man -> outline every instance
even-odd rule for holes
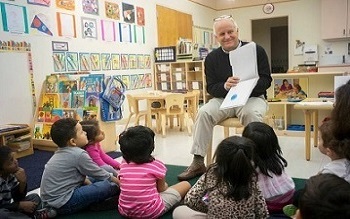
[[[208,93],[213,97],[210,101],[200,108],[196,119],[193,137],[193,145],[190,153],[194,155],[193,160],[190,166],[182,173],[178,177],[179,180],[187,180],[202,174],[206,171],[204,160],[209,144],[212,139],[213,131],[214,126],[224,119],[232,117],[238,117],[244,126],[254,121],[262,121],[268,107],[266,100],[266,91],[270,86],[272,81],[268,59],[265,51],[261,46],[257,45],[257,60],[259,79],[248,100],[246,105],[229,109],[221,110],[219,108],[229,89],[237,85],[241,79],[232,75],[232,69],[229,60],[229,52],[248,43],[240,41],[238,37],[238,27],[232,16],[224,15],[214,19],[213,29],[216,39],[221,46],[209,53],[205,60],[205,70]]]

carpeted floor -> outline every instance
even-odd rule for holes
[[[54,153],[54,152],[39,150],[35,149],[34,154],[20,158],[18,160],[20,168],[21,166],[26,172],[27,177],[28,191],[30,191],[36,189],[40,187],[41,179],[41,178],[45,165]],[[110,152],[108,153],[112,158],[116,158],[120,156],[121,156],[121,152]]]

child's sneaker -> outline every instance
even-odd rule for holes
[[[55,218],[57,215],[57,213],[55,209],[51,208],[42,208],[44,209],[37,210],[35,213],[35,214],[34,218],[37,219],[46,219]]]
[[[283,213],[287,216],[291,217],[292,218],[296,213],[298,209],[295,205],[291,204],[284,206],[283,209]]]

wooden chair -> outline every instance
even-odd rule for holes
[[[186,112],[184,108],[184,102],[185,98],[183,94],[168,94],[165,98],[165,109],[161,110],[159,110],[159,113],[161,118],[161,122],[162,136],[165,137],[166,131],[166,129],[167,117],[171,116],[172,117],[176,116],[175,117],[179,116],[179,120],[180,130],[181,132],[183,130],[185,118],[187,120],[188,116],[186,116]],[[188,120],[187,122],[186,120],[186,125],[188,122]],[[191,131],[188,128],[189,132]],[[169,123],[172,124],[172,122]]]
[[[224,138],[230,137],[229,136],[229,128],[239,128],[243,127],[243,126],[237,117],[232,117],[234,118],[228,118],[218,123],[217,125],[225,127],[224,128]],[[207,165],[211,164],[212,162],[212,140],[209,144],[208,150],[207,152],[206,161]]]
[[[195,121],[199,106],[200,92],[200,90],[193,90],[189,93],[192,93],[194,96],[194,98],[189,99],[186,104],[186,111],[192,119],[194,121]]]
[[[128,101],[129,107],[129,111],[130,113],[127,122],[125,126],[125,130],[126,130],[128,126],[132,116],[135,116],[135,125],[139,125],[139,123],[140,117],[144,116],[145,118],[145,126],[147,123],[147,110],[139,110],[139,107],[138,100],[137,100],[129,94],[126,94],[127,99]]]

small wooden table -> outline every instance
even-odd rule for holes
[[[166,96],[173,93],[169,92],[166,92],[154,91],[156,92],[151,92],[135,94],[130,94],[137,100],[147,100],[147,127],[152,128],[152,118],[151,120],[152,112],[152,106],[151,108],[152,103],[156,101],[160,101],[160,102],[164,101]],[[186,92],[188,93],[184,93],[185,99],[187,101],[194,103],[195,100],[196,102],[196,96],[195,94],[191,92]],[[192,109],[195,110],[197,109]]]
[[[310,160],[311,144],[311,120],[313,123],[313,130],[314,146],[317,147],[318,143],[318,111],[321,110],[332,110],[333,108],[333,103],[331,102],[301,102],[294,105],[294,109],[298,109],[303,110],[304,114],[305,128],[305,150],[306,160],[308,161]]]

